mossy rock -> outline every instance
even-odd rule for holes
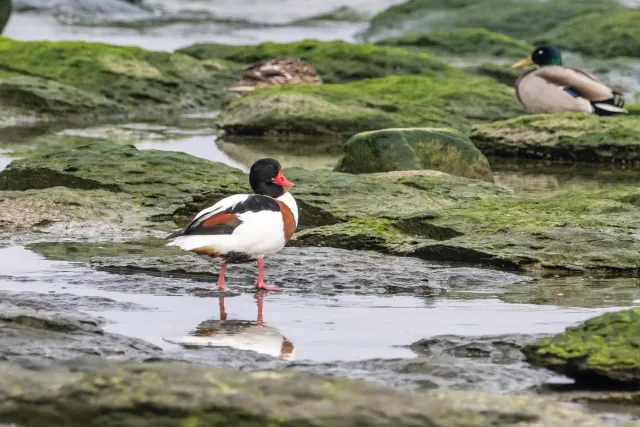
[[[482,28],[464,28],[452,31],[428,33],[417,33],[381,40],[376,44],[380,45],[413,48],[444,56],[462,56],[519,58],[529,55],[533,50],[533,46],[520,40]]]
[[[524,347],[523,351],[529,363],[555,371],[576,379],[579,383],[583,382],[592,387],[596,384],[623,384],[637,388],[640,384],[640,307],[628,310],[605,314],[589,320],[578,326],[569,328],[563,333],[537,341]]]
[[[390,76],[378,79],[370,79],[344,84],[330,84],[319,86],[306,86],[294,85],[277,88],[259,89],[231,102],[219,116],[218,123],[229,135],[245,135],[291,134],[349,136],[363,131],[390,128],[419,127],[450,127],[461,130],[468,130],[473,123],[498,120],[520,115],[524,111],[516,99],[513,89],[486,78],[462,76],[438,78],[412,76]]]
[[[48,426],[83,427],[89,425],[132,427],[162,426],[171,427],[199,426],[276,427],[294,426],[307,427],[317,426],[404,427],[430,426],[435,427],[547,426],[552,427],[613,427],[610,423],[565,404],[528,396],[492,396],[484,393],[443,390],[436,390],[425,393],[412,393],[346,380],[321,377],[298,372],[240,372],[184,363],[111,363],[87,359],[74,361],[73,367],[26,368],[16,364],[0,364],[0,421],[27,427]]]
[[[530,40],[541,34],[574,17],[596,11],[609,11],[621,7],[615,0],[551,0],[543,2],[531,0],[520,1],[508,0],[410,0],[379,13],[372,20],[366,34],[368,40],[378,40],[382,38],[397,36],[418,32],[433,31],[446,31],[459,28],[483,28],[518,38]]]
[[[640,240],[638,236],[640,220],[640,195],[636,189],[614,191],[600,191],[564,194],[549,198],[528,200],[515,197],[478,198],[432,210],[414,217],[407,217],[397,220],[363,219],[356,223],[339,224],[298,232],[295,244],[331,246],[346,249],[360,248],[351,246],[354,241],[377,242],[374,249],[393,254],[417,256],[426,260],[452,261],[493,266],[531,272],[548,271],[558,274],[573,274],[591,271],[636,273],[640,268]]]
[[[251,192],[246,174],[236,169],[181,153],[151,150],[140,150],[128,145],[121,145],[94,139],[91,143],[60,151],[54,151],[12,162],[0,175],[0,190],[20,191],[61,187],[80,190],[102,190],[129,195],[132,201],[147,210],[147,216],[156,219],[175,219],[181,223],[200,210],[231,194]],[[473,191],[483,195],[503,193],[500,187],[461,178],[457,180],[440,177],[440,186],[433,185],[430,191],[373,177],[322,171],[313,172],[295,168],[285,170],[286,176],[298,186],[292,191],[300,206],[300,226],[315,226],[339,223],[355,218],[374,216],[393,218],[418,215],[428,210],[450,205],[460,199],[468,199]],[[385,194],[385,204],[380,203],[380,194]]]
[[[514,87],[520,72],[509,65],[502,65],[500,64],[484,62],[477,65],[472,65],[464,68],[465,72],[472,76],[481,77],[488,77],[493,79],[497,82],[512,87]]]
[[[389,129],[361,133],[354,136],[345,144],[344,150],[345,154],[336,170],[349,173],[367,173],[427,169],[440,171],[459,176],[493,182],[493,177],[489,163],[482,153],[476,148],[466,135],[453,129],[441,128],[407,128],[405,129]]]
[[[222,61],[199,61],[187,55],[148,51],[135,47],[127,47],[85,42],[22,42],[6,38],[0,38],[0,68],[13,74],[29,76],[57,82],[110,100],[136,110],[164,111],[202,107],[218,107],[222,101],[225,88],[235,80],[232,68]],[[72,99],[78,93],[70,93]]]
[[[288,56],[302,59],[314,66],[324,83],[341,83],[369,78],[384,77],[388,75],[412,75],[443,76],[456,73],[455,69],[444,62],[427,53],[415,52],[397,48],[364,44],[353,44],[342,41],[325,42],[313,40],[306,40],[298,42],[281,44],[268,42],[257,45],[241,46],[208,43],[194,45],[177,51],[202,60],[211,59],[223,59],[246,64],[278,56]]]
[[[640,10],[622,10],[609,13],[593,13],[577,17],[562,23],[546,34],[538,36],[536,40],[540,43],[552,43],[557,46],[565,49],[582,53],[586,55],[609,58],[623,56],[640,58],[640,28],[638,24],[640,20]]]
[[[134,146],[115,144],[107,141],[87,139],[86,144],[62,151],[55,151],[15,161],[0,173],[0,190],[24,190],[49,188],[58,186],[82,190],[104,190],[132,195],[134,201],[148,209],[149,213],[167,218],[172,216],[178,208],[193,202],[197,203],[204,196],[219,198],[248,190],[246,175],[236,169],[181,153],[151,150],[137,150]]]
[[[551,115],[530,115],[493,123],[478,125],[473,128],[470,136],[475,145],[486,155],[497,156],[610,163],[615,162],[640,163],[640,123],[634,115],[625,116],[605,117],[576,113],[564,113]]]
[[[0,81],[0,103],[29,111],[45,113],[55,115],[59,114],[84,115],[91,113],[103,115],[123,113],[126,111],[124,106],[95,93],[88,92],[71,86],[54,81],[30,76],[15,76]]]

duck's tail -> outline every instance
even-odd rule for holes
[[[623,108],[625,103],[623,95],[617,92],[614,92],[614,96],[612,98],[602,101],[591,101],[594,110],[594,114],[602,116],[607,116],[621,114],[628,114],[627,110]]]

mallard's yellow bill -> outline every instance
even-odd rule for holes
[[[519,67],[534,65],[534,63],[530,57],[527,58],[522,60],[512,65],[512,68],[521,68]]]

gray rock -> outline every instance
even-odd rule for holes
[[[220,425],[249,426],[263,425],[278,426],[352,426],[435,427],[490,426],[605,427],[611,424],[581,412],[577,408],[543,399],[519,396],[497,397],[481,393],[446,391],[433,391],[426,394],[410,394],[344,380],[335,380],[292,372],[247,372],[228,371],[178,363],[122,364],[74,361],[72,368],[19,367],[13,364],[0,364],[0,422],[18,422],[26,427],[58,424],[63,419],[68,427],[91,425],[146,426]]]

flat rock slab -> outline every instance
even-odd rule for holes
[[[64,368],[33,370],[10,364],[0,364],[0,422],[15,422],[25,427],[48,425],[83,426],[89,425],[148,426],[220,425],[251,426],[267,424],[273,426],[345,426],[433,427],[491,426],[606,427],[611,425],[568,405],[530,397],[498,397],[472,392],[436,391],[425,394],[410,394],[343,380],[336,380],[290,372],[236,372],[177,363],[117,364],[98,362],[74,362],[73,370]]]

